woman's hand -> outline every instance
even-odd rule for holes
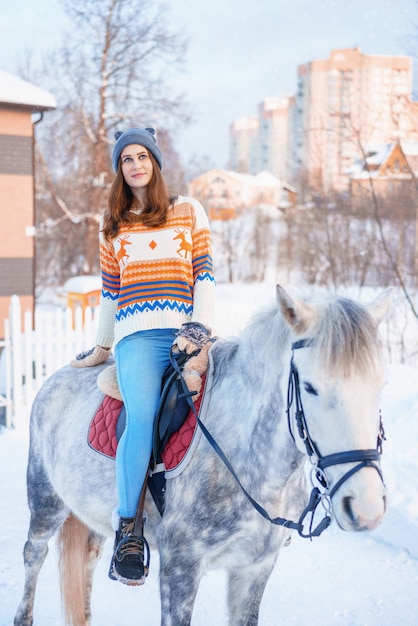
[[[106,348],[96,345],[95,347],[87,351],[81,353],[76,356],[69,364],[73,367],[80,368],[87,367],[96,366],[107,361],[111,353],[110,348]]]
[[[190,354],[202,348],[207,343],[211,336],[211,330],[202,324],[197,322],[190,322],[183,324],[177,332],[173,345],[179,351],[187,353],[185,354]]]

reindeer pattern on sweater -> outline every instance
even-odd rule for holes
[[[154,228],[145,226],[141,223],[122,225],[118,234],[109,244],[101,234],[100,241],[100,259],[102,279],[102,292],[97,343],[104,346],[109,346],[131,333],[152,328],[179,328],[182,323],[193,320],[212,326],[214,295],[214,282],[209,222],[203,207],[194,199],[179,196],[169,211],[165,226]]]

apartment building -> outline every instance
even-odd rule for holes
[[[315,60],[298,67],[298,81],[295,138],[295,171],[305,176],[309,186],[323,192],[347,189],[349,183],[347,172],[354,160],[358,158],[366,145],[406,140],[416,141],[418,137],[418,103],[412,101],[412,60],[405,56],[364,55],[358,48],[333,50],[327,60]]]
[[[229,165],[231,170],[241,173],[245,173],[256,174],[258,170],[258,139],[259,121],[257,117],[244,117],[236,120],[230,124],[229,143]]]
[[[241,118],[233,122],[230,126],[229,157],[229,166],[231,170],[243,173],[256,174],[262,171],[267,171],[282,180],[288,180],[291,170],[291,137],[293,126],[293,114],[295,102],[294,96],[277,96],[267,98],[258,105],[258,116]]]
[[[269,171],[281,180],[288,180],[291,170],[291,165],[290,161],[291,155],[290,151],[292,128],[292,114],[294,102],[294,97],[290,96],[283,96],[279,97],[271,97],[264,100],[258,107],[259,130],[258,137],[258,171]]]

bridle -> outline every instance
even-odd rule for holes
[[[301,399],[299,373],[294,360],[294,351],[314,344],[313,340],[303,339],[293,343],[288,386],[287,403],[287,410],[288,426],[291,437],[296,442],[291,423],[291,407],[295,404],[294,417],[297,428],[297,433],[305,446],[306,452],[309,457],[314,468],[315,477],[323,489],[322,494],[319,488],[313,486],[309,504],[303,513],[300,522],[311,512],[311,525],[316,508],[321,500],[326,510],[331,510],[331,500],[340,487],[352,476],[364,467],[373,467],[378,473],[383,483],[383,475],[378,464],[381,458],[382,446],[385,436],[381,414],[376,449],[363,449],[353,450],[322,456],[316,443],[310,435]],[[328,467],[348,463],[358,463],[344,474],[330,490],[323,470]],[[301,536],[307,537],[316,536],[324,530],[323,523],[327,527],[332,520],[327,513],[315,530],[306,535],[299,532]]]
[[[291,424],[291,408],[295,404],[294,418],[296,422],[298,435],[304,444],[308,455],[314,468],[315,477],[321,487],[315,486],[311,475],[312,488],[308,503],[297,522],[280,517],[272,518],[264,508],[248,493],[222,449],[202,422],[196,410],[179,367],[176,367],[183,386],[184,394],[196,418],[198,424],[207,440],[226,466],[253,507],[266,519],[273,524],[296,530],[301,537],[308,538],[319,536],[330,524],[332,520],[330,513],[332,505],[332,498],[345,481],[364,467],[373,467],[378,473],[383,483],[382,473],[377,463],[381,460],[382,444],[385,437],[381,416],[376,449],[366,449],[354,450],[322,456],[317,445],[310,436],[302,404],[298,369],[294,361],[294,350],[314,345],[313,340],[303,339],[293,343],[287,394],[287,410],[288,426],[291,437],[296,443]],[[323,469],[328,467],[346,463],[358,463],[341,477],[330,491]],[[322,502],[325,513],[323,518],[314,529],[313,522],[317,507]],[[305,532],[304,525],[306,519],[310,514],[309,531]]]

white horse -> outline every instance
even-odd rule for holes
[[[211,350],[208,382],[200,415],[202,433],[192,458],[182,474],[167,482],[164,516],[160,517],[149,493],[146,502],[148,516],[146,535],[160,555],[161,626],[189,626],[194,604],[201,577],[208,569],[223,568],[228,572],[228,605],[230,626],[256,626],[262,595],[281,548],[295,528],[302,536],[316,536],[329,524],[331,512],[319,524],[314,512],[318,504],[328,505],[340,528],[349,531],[373,530],[385,514],[386,498],[380,467],[380,451],[383,436],[378,401],[385,378],[377,327],[391,303],[386,291],[367,307],[337,296],[319,295],[305,299],[293,297],[277,286],[277,307],[254,318],[239,339],[217,341]],[[117,503],[114,461],[97,458],[87,451],[86,439],[90,419],[103,396],[95,384],[102,367],[81,369],[63,368],[46,381],[35,400],[32,411],[27,483],[31,521],[24,553],[26,576],[24,593],[14,621],[14,626],[32,626],[36,579],[46,556],[48,540],[59,531],[61,581],[67,624],[85,626],[91,623],[90,600],[93,572],[106,538],[112,535],[111,514]],[[312,460],[314,484],[308,485],[305,471],[307,455]],[[312,515],[311,529],[307,520]]]

